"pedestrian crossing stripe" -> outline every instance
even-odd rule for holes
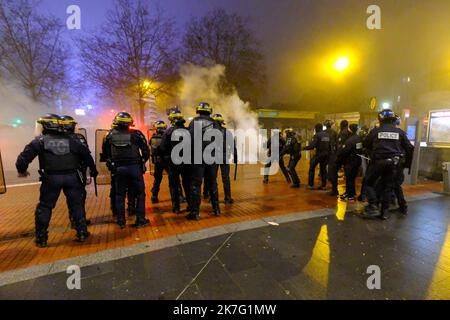
[[[378,135],[378,139],[384,139],[395,140],[399,140],[399,133],[393,132],[379,132]]]

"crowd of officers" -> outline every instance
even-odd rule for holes
[[[233,140],[231,132],[226,129],[224,118],[219,114],[212,115],[211,105],[201,102],[196,109],[198,116],[193,119],[187,128],[186,121],[180,111],[175,110],[168,115],[172,126],[168,128],[162,120],[155,123],[156,131],[148,143],[141,131],[132,128],[134,121],[129,113],[121,112],[114,118],[111,129],[105,137],[102,146],[100,161],[105,163],[111,174],[111,209],[119,227],[123,229],[126,225],[126,200],[128,200],[128,213],[136,217],[133,227],[140,228],[149,225],[150,221],[145,218],[145,188],[144,177],[147,161],[151,158],[154,168],[154,184],[152,190],[152,202],[157,204],[160,186],[164,170],[168,173],[173,212],[178,213],[187,212],[187,220],[200,220],[201,186],[204,181],[204,197],[209,199],[215,216],[220,215],[217,175],[220,168],[223,184],[226,204],[232,204],[230,180],[230,158],[237,164],[237,149],[230,150],[228,141]],[[91,223],[86,217],[85,203],[86,199],[86,185],[93,180],[96,186],[97,169],[84,136],[75,132],[77,123],[72,117],[47,114],[36,121],[42,131],[34,140],[27,145],[16,161],[16,167],[20,177],[27,177],[29,164],[38,156],[39,162],[39,171],[41,184],[39,201],[35,213],[35,242],[38,247],[47,247],[48,229],[52,213],[61,192],[65,193],[72,228],[76,230],[76,241],[83,242],[90,236],[87,226]],[[192,147],[197,136],[194,132],[194,127],[200,128],[202,132],[200,136],[202,155],[209,142],[203,142],[203,137],[209,130],[216,129],[223,135],[223,162],[210,164],[203,159],[193,164],[178,163],[171,158],[172,150],[186,137],[190,137]],[[174,133],[182,138],[177,141],[171,139]],[[187,202],[187,208],[181,211],[181,202]],[[88,169],[90,178],[86,177]],[[182,150],[179,156],[183,157]]]
[[[370,131],[365,127],[359,128],[358,124],[351,124],[345,119],[340,124],[340,131],[336,132],[333,128],[333,123],[329,120],[315,125],[315,133],[309,145],[303,147],[291,128],[284,130],[285,135],[279,135],[279,166],[288,183],[291,183],[291,188],[299,188],[300,182],[295,167],[301,157],[301,150],[315,150],[310,160],[307,190],[326,190],[328,180],[331,184],[330,196],[338,196],[344,201],[353,201],[356,197],[356,188],[355,181],[359,173],[363,171],[363,181],[361,191],[358,197],[359,201],[367,200],[368,204],[364,209],[363,217],[386,219],[390,204],[397,202],[399,212],[406,216],[408,210],[402,189],[404,178],[404,170],[411,167],[414,147],[408,139],[406,133],[400,129],[400,117],[391,110],[384,110],[378,114],[378,125]],[[338,172],[343,168],[345,179],[345,192],[339,196],[338,188]],[[315,175],[317,166],[319,166],[320,184],[317,188],[314,187]],[[289,163],[286,170],[283,155],[289,155]],[[263,182],[268,184],[268,175],[265,175]],[[268,163],[265,167],[269,167],[273,163]]]
[[[237,164],[237,152],[234,144],[226,143],[234,139],[232,133],[225,128],[224,118],[219,114],[213,115],[211,106],[207,103],[200,103],[196,109],[197,115],[186,128],[186,119],[177,108],[169,114],[170,128],[162,121],[155,122],[156,131],[148,143],[141,131],[132,128],[134,121],[130,114],[122,112],[115,117],[111,129],[104,138],[100,161],[105,162],[111,174],[111,208],[120,228],[126,227],[126,212],[125,203],[128,199],[128,213],[136,217],[134,227],[139,228],[149,225],[150,221],[146,219],[144,175],[147,161],[152,159],[154,179],[151,201],[156,204],[164,170],[168,173],[173,213],[179,214],[186,211],[188,220],[199,220],[203,186],[203,197],[211,202],[214,216],[220,215],[217,175],[220,168],[223,183],[225,204],[232,204],[230,181],[230,162]],[[363,216],[384,218],[394,194],[397,199],[400,212],[407,214],[407,207],[401,187],[404,168],[410,167],[413,147],[402,130],[398,126],[398,117],[390,110],[384,110],[379,115],[379,126],[370,131],[358,129],[357,125],[342,121],[339,134],[332,129],[333,124],[330,120],[315,126],[315,134],[310,144],[303,148],[293,129],[287,129],[279,137],[279,156],[276,160],[287,181],[294,188],[300,188],[300,181],[295,168],[301,157],[301,150],[316,150],[310,161],[308,189],[314,189],[316,166],[320,167],[320,190],[325,190],[328,179],[332,186],[330,195],[338,196],[338,171],[344,167],[346,183],[346,193],[340,196],[343,201],[354,200],[356,195],[355,180],[363,160],[370,159],[363,181],[360,199],[367,198],[368,202]],[[86,186],[92,179],[96,185],[97,170],[84,135],[75,133],[76,123],[72,117],[49,114],[37,120],[43,132],[29,143],[18,157],[16,165],[20,177],[28,177],[28,165],[38,156],[41,185],[39,201],[35,213],[36,246],[47,247],[48,229],[52,213],[61,192],[65,193],[72,228],[76,230],[76,241],[83,242],[89,237],[88,226],[91,222],[86,219]],[[194,139],[199,139],[202,153],[211,142],[202,139],[212,129],[220,130],[223,136],[223,162],[211,164],[204,159],[188,164],[173,159],[172,152],[188,136],[192,146],[196,145]],[[283,159],[285,155],[289,155],[289,162],[286,169]],[[181,210],[181,202],[187,202],[186,210]],[[201,128],[202,135],[196,134],[194,128]],[[269,176],[265,174],[263,182],[267,185]],[[192,147],[190,157],[194,160],[194,147]],[[268,169],[272,164],[273,160],[266,165]],[[88,168],[91,180],[86,176]],[[180,157],[185,156],[181,150]]]

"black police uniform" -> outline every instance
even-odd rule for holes
[[[292,187],[300,187],[300,180],[295,169],[297,164],[301,158],[301,145],[298,141],[294,134],[289,134],[286,141],[286,144],[281,152],[280,158],[286,154],[288,154],[290,157],[288,165],[288,172],[290,176],[292,183]]]
[[[135,226],[138,227],[148,224],[148,220],[145,219],[145,186],[143,176],[145,172],[145,164],[148,160],[150,156],[150,151],[144,136],[139,130],[132,130],[125,126],[118,126],[110,131],[105,138],[102,148],[104,158],[107,159],[108,166],[114,176],[115,190],[115,207],[118,217],[117,221],[120,227],[125,227],[125,199],[127,190],[131,189],[136,201],[136,206],[135,210],[136,218],[136,222]]]
[[[188,205],[187,211],[191,210],[190,202],[191,200],[190,190],[191,186],[190,168],[190,164],[187,163],[175,164],[172,159],[171,155],[172,151],[181,141],[172,141],[172,136],[174,132],[179,134],[184,137],[189,137],[189,132],[184,125],[184,120],[175,122],[173,126],[166,130],[162,136],[161,142],[159,148],[160,153],[163,161],[168,164],[169,172],[169,184],[172,202],[173,211],[176,213],[180,213],[180,200],[182,197],[180,184],[181,185],[182,183]],[[181,130],[185,131],[186,135],[185,136]],[[183,157],[182,153],[178,156]],[[181,140],[186,138],[180,138]]]
[[[159,193],[164,171],[169,172],[168,162],[164,161],[160,153],[159,149],[163,135],[165,130],[157,130],[151,137],[149,142],[151,153],[151,159],[154,166],[154,181],[153,186],[151,190],[152,194],[152,202],[157,204],[158,200],[158,195]]]
[[[279,135],[279,149],[278,151],[279,157],[278,161],[280,170],[282,171],[283,175],[288,183],[290,184],[291,183],[291,179],[288,171],[285,165],[284,160],[282,156],[280,156],[285,145],[286,145],[286,141],[282,135]],[[271,154],[271,139],[273,138],[270,138],[267,143],[268,152],[268,156],[270,160]],[[264,179],[263,182],[267,184],[269,180],[269,175],[264,175]],[[266,169],[270,168],[272,164],[271,160],[265,166]]]
[[[311,158],[310,162],[309,175],[309,181],[308,181],[310,189],[314,186],[315,170],[318,164],[320,166],[321,186],[320,188],[323,189],[326,187],[327,173],[327,165],[329,160],[330,150],[330,138],[328,132],[324,131],[320,131],[315,134],[312,141],[310,145],[303,148],[303,150],[311,150],[316,149],[316,154]]]
[[[337,135],[336,139],[336,143],[333,149],[335,153],[335,156],[330,158],[328,172],[329,179],[331,183],[332,187],[331,194],[336,195],[338,194],[338,173],[341,168],[344,164],[337,156],[337,155],[343,147],[344,144],[350,136],[351,134],[347,127],[343,127]]]
[[[83,181],[83,199],[82,197],[83,203],[83,216],[86,220],[86,207],[85,205],[87,197],[86,185],[87,183],[87,167],[86,163],[82,162],[81,164],[80,171],[82,175]],[[79,133],[69,133],[73,138],[79,140],[79,142],[89,149],[88,143],[84,135],[83,135]],[[75,222],[72,217],[72,213],[68,204],[69,210],[69,218],[71,222],[72,226],[72,228],[75,228]],[[89,225],[90,221],[87,220],[86,221]]]
[[[201,187],[203,178],[205,178],[209,187],[209,193],[214,215],[219,215],[220,213],[218,194],[217,177],[217,164],[206,164],[203,158],[203,152],[208,145],[215,142],[202,141],[204,134],[213,129],[219,129],[217,122],[212,119],[208,113],[200,113],[200,115],[194,118],[189,125],[189,131],[191,136],[192,146],[192,155],[191,159],[192,163],[191,179],[191,206],[192,210],[190,215],[188,215],[188,219],[199,219],[199,211],[201,199]],[[202,157],[200,163],[195,163],[195,159],[194,155],[196,143],[201,145]],[[194,129],[197,124],[200,127],[202,136],[196,137],[194,133]]]
[[[26,172],[29,165],[35,157],[39,157],[39,163],[41,179],[42,183],[40,189],[40,199],[35,212],[36,242],[39,246],[46,246],[48,238],[48,229],[51,218],[53,208],[54,208],[62,190],[66,196],[68,205],[74,221],[78,240],[82,241],[89,235],[84,217],[83,201],[84,193],[83,174],[79,171],[83,162],[89,168],[91,176],[96,176],[97,172],[94,161],[88,148],[82,144],[79,140],[62,133],[45,132],[40,136],[36,137],[33,141],[26,146],[24,150],[18,157],[16,164],[17,171],[22,174]]]
[[[223,137],[223,149],[219,151],[223,153],[223,162],[219,164],[218,163],[216,175],[218,175],[219,167],[221,172],[221,177],[224,190],[224,202],[228,204],[233,202],[231,195],[230,168],[230,160],[233,155],[233,163],[237,165],[237,150],[236,146],[234,142],[234,138],[232,133],[219,123],[218,124],[219,129],[222,133]]]
[[[366,213],[376,215],[377,196],[375,186],[378,178],[380,178],[381,188],[383,192],[381,200],[381,212],[380,216],[383,217],[386,212],[389,208],[390,196],[394,190],[397,173],[401,168],[400,164],[403,157],[410,158],[414,148],[409,141],[405,132],[399,128],[395,127],[394,123],[384,122],[379,127],[372,130],[364,141],[364,145],[371,154],[371,162],[366,172],[365,181],[366,194],[369,202]]]
[[[362,152],[363,147],[361,137],[355,133],[351,134],[338,151],[337,154],[337,163],[340,163],[344,165],[345,178],[346,182],[346,190],[345,195],[350,198],[355,197],[356,193],[355,181],[361,165],[361,157],[359,156]]]

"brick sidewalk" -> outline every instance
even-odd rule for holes
[[[54,211],[49,231],[49,248],[37,249],[33,243],[34,223],[34,210],[38,200],[38,186],[10,188],[6,194],[0,197],[0,272],[51,262],[72,257],[94,253],[104,250],[132,245],[137,243],[231,223],[253,220],[265,217],[326,208],[336,207],[337,202],[336,198],[326,196],[324,192],[304,190],[303,185],[301,189],[290,189],[281,174],[271,178],[269,185],[263,185],[258,166],[240,166],[237,181],[232,181],[232,188],[235,204],[226,206],[221,204],[222,214],[219,218],[210,215],[211,208],[209,204],[202,203],[202,219],[198,222],[185,220],[184,215],[176,215],[170,212],[171,206],[166,177],[164,177],[160,195],[160,204],[151,205],[149,193],[154,177],[146,176],[147,202],[147,215],[151,221],[151,227],[136,230],[130,226],[121,230],[114,224],[109,207],[109,186],[99,186],[99,197],[95,198],[92,185],[88,191],[87,207],[88,217],[94,222],[90,228],[92,236],[84,245],[74,242],[74,231],[70,229],[64,197],[61,197]],[[434,191],[442,189],[439,183],[425,183],[415,186],[406,186],[406,193],[410,195]],[[302,182],[306,181],[306,172],[308,165],[305,160],[298,165]],[[219,179],[220,194],[222,199],[222,186]]]

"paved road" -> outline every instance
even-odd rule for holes
[[[270,299],[450,299],[450,197],[433,198],[410,203],[410,215],[403,219],[393,212],[389,221],[363,220],[352,214],[347,214],[343,220],[333,216],[309,219],[232,233],[118,260],[81,268],[81,290],[69,291],[66,286],[67,273],[60,273],[0,287],[0,298],[41,299]],[[366,272],[369,265],[379,266],[381,273],[381,290],[368,290],[366,283],[369,276]]]

